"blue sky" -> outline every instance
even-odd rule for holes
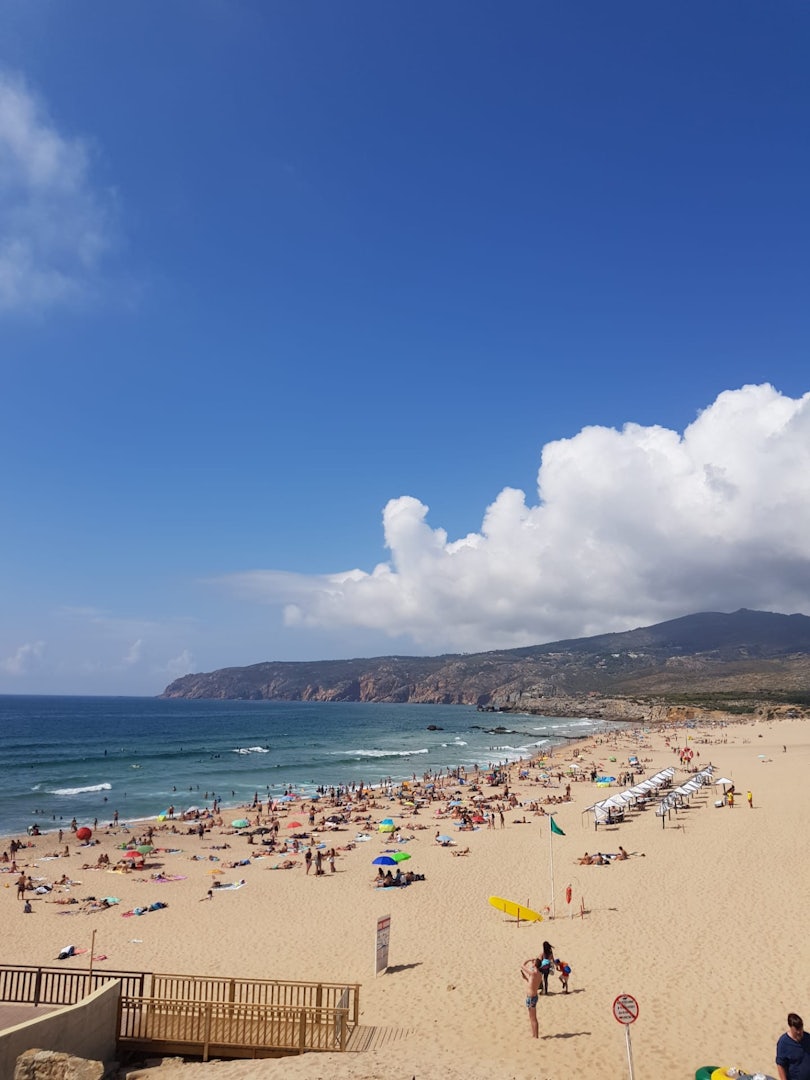
[[[267,660],[491,649],[638,625],[698,610],[748,607],[810,612],[810,455],[808,137],[810,14],[805,3],[583,3],[181,2],[154,4],[5,0],[0,22],[0,693],[157,693],[178,673]]]

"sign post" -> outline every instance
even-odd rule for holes
[[[390,928],[391,918],[389,914],[388,916],[379,917],[377,921],[375,949],[375,976],[381,972],[386,970],[388,966],[388,961],[390,937]]]
[[[619,994],[614,1001],[612,1009],[615,1019],[625,1027],[627,1055],[630,1080],[634,1080],[634,1075],[630,1034],[630,1025],[638,1018],[639,1010],[638,1001],[630,994]]]

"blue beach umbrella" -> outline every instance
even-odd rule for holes
[[[231,824],[233,828],[241,829],[249,826],[249,821],[243,817],[239,819],[233,820]]]
[[[372,865],[395,866],[397,865],[396,860],[390,856],[383,855],[373,859]]]
[[[440,835],[436,837],[436,841],[440,843],[452,843],[452,838],[447,835]]]

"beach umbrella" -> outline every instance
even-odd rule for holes
[[[452,837],[445,835],[440,835],[436,837],[436,841],[440,843],[452,843]]]
[[[393,825],[394,823],[393,819],[389,817],[387,818],[381,819],[381,820],[380,824],[387,825]]]
[[[224,874],[224,870],[219,868],[213,868],[208,870],[209,875],[219,875]]]
[[[249,821],[244,818],[239,818],[241,819],[236,819],[231,822],[232,827],[238,829],[245,828],[249,826]]]
[[[392,856],[393,860],[398,863],[405,861],[411,858],[410,854],[406,852],[395,852]]]
[[[372,861],[372,865],[376,865],[393,866],[397,865],[396,861],[392,856],[382,855],[384,856],[379,856]]]
[[[125,859],[135,861],[143,861],[144,856],[140,852],[136,850],[129,850],[123,853],[123,858]]]
[[[150,853],[154,850],[152,845],[148,844],[140,845],[136,848],[137,852],[144,856]]]
[[[92,836],[92,830],[87,827],[81,827],[77,829],[76,834],[77,839],[84,841],[89,840]]]
[[[302,828],[302,823],[298,821],[289,822],[287,827],[290,829],[297,828]]]

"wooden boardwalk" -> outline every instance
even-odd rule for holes
[[[84,971],[73,969],[0,965],[0,1002],[13,1003],[22,1012],[21,1006],[70,1005],[112,978],[120,981],[117,1046],[123,1052],[183,1054],[208,1060],[212,1056],[227,1058],[271,1057],[309,1052],[340,1052],[385,1046],[399,1037],[383,1029],[367,1028],[358,1033],[360,985],[248,979],[134,972]]]
[[[377,1026],[366,1026],[362,1025],[354,1028],[350,1031],[345,1048],[346,1052],[361,1052],[392,1049],[396,1050],[402,1044],[406,1042],[416,1034],[416,1028],[393,1028]]]

